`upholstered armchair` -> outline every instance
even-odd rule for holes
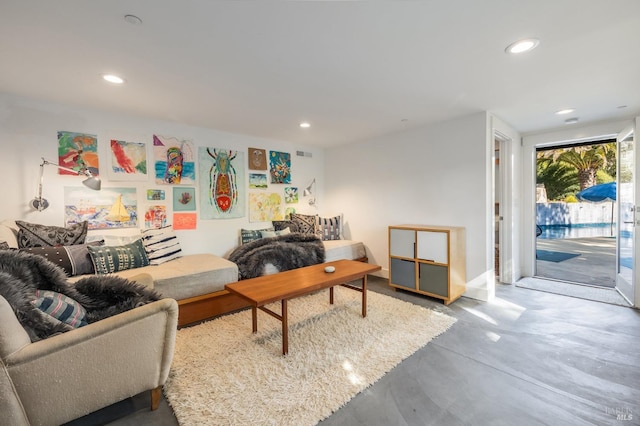
[[[163,386],[167,378],[173,355],[177,325],[178,305],[174,299],[163,299],[52,337],[32,343],[6,299],[0,296],[0,403],[1,423],[8,425],[59,425],[148,390],[152,393],[151,409],[157,409]]]

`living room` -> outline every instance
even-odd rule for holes
[[[81,187],[80,177],[59,175],[53,166],[44,168],[43,195],[51,205],[40,213],[30,206],[40,184],[39,166],[43,158],[55,162],[58,158],[57,131],[97,134],[100,162],[106,169],[109,139],[151,143],[155,134],[190,140],[197,147],[233,148],[246,154],[250,147],[291,154],[292,186],[299,188],[299,202],[293,206],[300,213],[328,216],[343,213],[347,235],[365,243],[370,263],[382,266],[381,277],[388,276],[388,226],[402,224],[450,225],[466,228],[466,300],[493,301],[496,291],[494,248],[494,135],[498,132],[512,140],[509,204],[511,247],[500,256],[512,269],[504,284],[535,273],[530,200],[534,200],[530,157],[535,145],[616,133],[639,117],[637,59],[620,55],[639,32],[637,2],[618,0],[605,6],[593,1],[588,8],[578,1],[523,6],[494,2],[485,8],[475,8],[468,2],[405,4],[368,10],[364,5],[335,2],[335,10],[311,1],[306,12],[299,2],[269,7],[253,5],[215,6],[200,21],[174,4],[155,12],[148,6],[117,2],[92,7],[68,0],[63,6],[37,2],[37,9],[13,0],[2,5],[0,32],[4,54],[0,84],[0,144],[8,154],[4,167],[7,186],[2,218],[54,225],[64,225],[65,187]],[[225,256],[238,245],[240,228],[261,229],[268,223],[253,221],[246,216],[222,220],[197,220],[195,229],[176,231],[184,252]],[[187,54],[182,40],[167,30],[158,43],[153,38],[173,13],[177,28],[197,27],[193,36],[212,45],[201,53],[217,66],[205,69]],[[554,112],[565,106],[558,103],[564,84],[551,79],[563,54],[577,65],[562,72],[562,81],[577,80],[562,102],[593,108],[571,129]],[[567,46],[599,38],[604,40],[596,51],[598,62],[630,62],[626,69],[592,81],[604,68],[580,77],[592,60],[583,49],[569,55]],[[534,63],[535,57],[510,57],[503,50],[514,38],[532,35],[543,38],[534,55],[552,49],[544,64]],[[462,57],[437,46],[466,26],[480,33],[455,40],[472,51]],[[153,180],[122,182],[101,174],[104,188],[125,187],[137,189],[141,206],[147,189],[155,188]],[[127,81],[117,88],[98,80],[102,71],[120,70]],[[432,26],[431,38],[402,47],[420,28]],[[366,63],[365,71],[358,66],[358,49],[369,44],[373,59]],[[340,93],[363,103],[341,108]],[[299,48],[304,52],[292,64],[283,59]],[[112,44],[92,36],[117,32]],[[136,74],[127,73],[127,63],[144,63]],[[128,14],[138,14],[142,23],[132,24],[122,18]],[[494,29],[494,16],[502,16],[503,30]],[[273,110],[286,107],[289,115],[287,121]],[[476,56],[486,56],[494,63],[486,72],[487,64]],[[307,130],[297,127],[303,118],[312,124]],[[315,180],[312,197],[302,192]],[[258,41],[263,35],[272,46],[271,51]],[[206,25],[221,28],[212,34],[205,32]],[[131,44],[135,54],[119,56]],[[628,96],[619,96],[622,85],[628,85]],[[61,22],[54,29],[43,24],[48,21]],[[82,56],[92,50],[93,65]],[[353,38],[342,38],[352,24]],[[152,63],[169,59],[165,69]],[[449,82],[449,91],[440,90],[441,81]],[[593,99],[601,99],[604,106],[595,109]],[[523,75],[526,84],[507,75]],[[271,84],[257,74],[274,76]],[[216,88],[200,96],[208,84]],[[405,78],[412,82],[394,89]],[[309,35],[326,31],[325,38]],[[126,235],[127,229],[108,232]],[[332,21],[338,33],[331,36]],[[291,68],[278,70],[279,62]],[[70,70],[62,65],[77,62]],[[64,93],[52,93],[59,85]],[[313,49],[304,51],[306,41]]]

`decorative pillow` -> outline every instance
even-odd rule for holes
[[[293,221],[289,220],[285,220],[283,221],[272,221],[273,226],[276,231],[286,229],[284,228],[289,228],[290,232],[298,232],[298,230],[297,226]]]
[[[328,218],[319,217],[318,215],[316,226],[316,232],[318,236],[321,240],[338,240],[342,239],[342,215],[332,217]]]
[[[94,274],[95,271],[93,263],[87,247],[90,246],[99,246],[103,244],[100,240],[92,243],[68,246],[50,247],[30,247],[19,250],[24,251],[42,256],[53,263],[60,267],[70,276],[89,274]]]
[[[84,244],[86,238],[88,222],[84,221],[67,227],[49,226],[29,223],[22,221],[15,221],[19,228],[18,237],[18,248],[51,246]]]
[[[11,248],[18,248],[17,236],[19,229],[16,224],[14,220],[5,220],[0,223],[0,241],[4,242]]]
[[[259,230],[253,230],[241,229],[241,244],[245,244],[252,241],[258,240],[262,238],[262,234],[260,234],[264,231],[274,231],[274,227],[269,227],[271,228],[267,228]]]
[[[75,300],[69,297],[59,293],[47,290],[36,290],[35,294],[35,298],[32,302],[36,307],[56,320],[65,323],[74,328],[78,328],[87,325],[85,308]]]
[[[295,213],[291,213],[290,217],[292,221],[296,227],[298,232],[305,234],[316,234],[316,215],[307,215]]]
[[[122,246],[101,246],[99,247],[87,246],[95,269],[96,274],[106,274],[124,270],[137,268],[149,265],[149,260],[147,256],[141,239],[136,242]]]
[[[158,265],[167,261],[175,259],[182,256],[181,247],[176,235],[174,233],[171,226],[157,229],[150,229],[143,231],[142,236],[143,245],[148,258],[151,265]]]
[[[282,235],[286,235],[291,233],[289,229],[290,228],[286,228],[282,230],[272,231],[261,231],[261,234],[262,238],[268,238]]]

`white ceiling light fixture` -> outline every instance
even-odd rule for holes
[[[142,20],[138,17],[134,15],[130,14],[128,14],[124,16],[124,20],[128,23],[134,25],[140,25],[142,24]]]
[[[122,84],[126,81],[124,79],[116,75],[110,74],[105,74],[102,76],[104,80],[114,84]]]
[[[571,108],[566,108],[568,109],[563,109],[556,112],[555,114],[558,115],[563,115],[568,114],[575,111],[575,109]]]
[[[310,123],[306,122],[301,122],[299,125],[299,127],[304,128],[310,128]]]
[[[518,54],[528,52],[532,50],[538,46],[540,42],[540,40],[536,38],[529,38],[527,39],[520,40],[510,44],[505,50],[506,53],[511,54]]]
[[[577,117],[573,117],[565,120],[565,124],[574,124],[578,122],[579,120],[579,118]]]

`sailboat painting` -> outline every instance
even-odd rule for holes
[[[89,230],[104,229],[129,228],[138,227],[137,200],[136,188],[104,188],[100,191],[93,191],[80,187],[64,187],[65,209],[65,225],[87,221]]]

